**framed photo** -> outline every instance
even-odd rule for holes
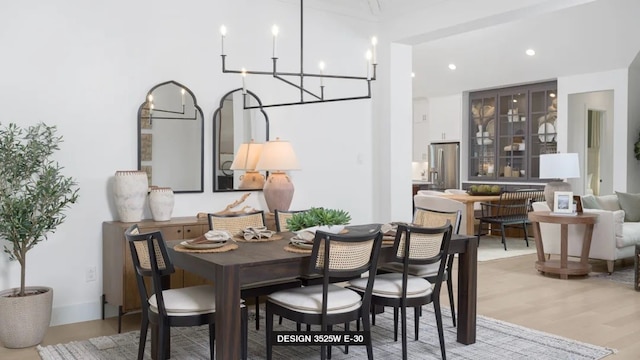
[[[554,194],[554,207],[553,212],[558,213],[570,214],[573,213],[573,192],[555,191]]]
[[[576,206],[575,209],[576,209],[576,213],[581,214],[583,213],[583,209],[581,201],[581,196],[579,195],[574,195],[573,198],[573,200]]]

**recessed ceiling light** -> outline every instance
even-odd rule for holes
[[[455,64],[452,63],[448,65],[448,68],[451,70],[455,70],[457,68]]]
[[[416,77],[414,76],[416,76],[414,72],[411,72],[411,77],[414,78]]]
[[[536,50],[531,49],[527,49],[526,52],[527,55],[530,56],[534,56],[536,52],[534,51]]]

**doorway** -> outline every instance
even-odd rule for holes
[[[587,111],[587,137],[586,142],[587,148],[585,152],[586,156],[585,162],[586,164],[586,169],[585,194],[600,195],[601,171],[600,162],[601,164],[601,139],[603,131],[603,125],[605,118],[606,112],[601,110],[589,109]]]
[[[567,151],[579,153],[581,162],[580,166],[581,178],[569,180],[577,194],[587,194],[591,192],[595,195],[613,194],[613,132],[614,106],[614,90],[603,90],[593,92],[568,94],[568,124]]]

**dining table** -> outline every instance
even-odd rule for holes
[[[494,202],[500,200],[500,194],[492,195],[481,195],[459,194],[450,194],[446,193],[441,196],[457,201],[461,202],[465,205],[466,227],[465,231],[467,235],[473,236],[475,233],[475,215],[474,204],[480,202]]]
[[[283,232],[280,240],[253,242],[238,242],[235,250],[218,253],[202,253],[179,251],[174,249],[181,241],[167,241],[170,258],[176,266],[212,281],[216,289],[215,359],[241,359],[241,289],[243,285],[264,281],[303,276],[309,273],[309,264],[310,252],[293,252],[285,250],[295,233]],[[453,235],[449,250],[449,254],[458,254],[458,312],[457,341],[463,344],[473,344],[476,340],[477,265],[477,241],[475,237],[463,235]],[[393,260],[392,245],[387,244],[382,247],[378,263],[382,264]]]

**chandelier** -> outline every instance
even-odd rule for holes
[[[324,72],[325,65],[323,61],[319,63],[319,73],[308,73],[303,70],[304,57],[303,14],[303,0],[300,0],[300,69],[296,72],[286,72],[278,70],[278,58],[276,54],[276,42],[279,30],[276,24],[272,28],[273,40],[272,67],[272,71],[256,71],[243,69],[239,70],[226,69],[226,55],[224,49],[224,43],[227,32],[226,26],[222,25],[220,29],[221,37],[221,47],[222,73],[232,73],[242,75],[242,89],[244,109],[250,109],[283,106],[299,105],[316,103],[366,99],[371,98],[371,81],[376,80],[376,74],[377,60],[376,53],[377,37],[372,37],[371,41],[372,49],[368,50],[365,55],[367,62],[367,67],[366,76],[351,76],[328,74]],[[247,92],[245,79],[247,75],[265,75],[270,76],[282,82],[299,90],[300,96],[299,101],[268,104],[264,105],[255,105],[247,104],[246,99]],[[325,98],[325,91],[324,79],[339,79],[357,82],[366,82],[367,88],[366,94],[346,97]],[[319,78],[320,87],[314,89],[307,83],[305,83],[305,78]],[[305,99],[305,94],[308,95]]]

